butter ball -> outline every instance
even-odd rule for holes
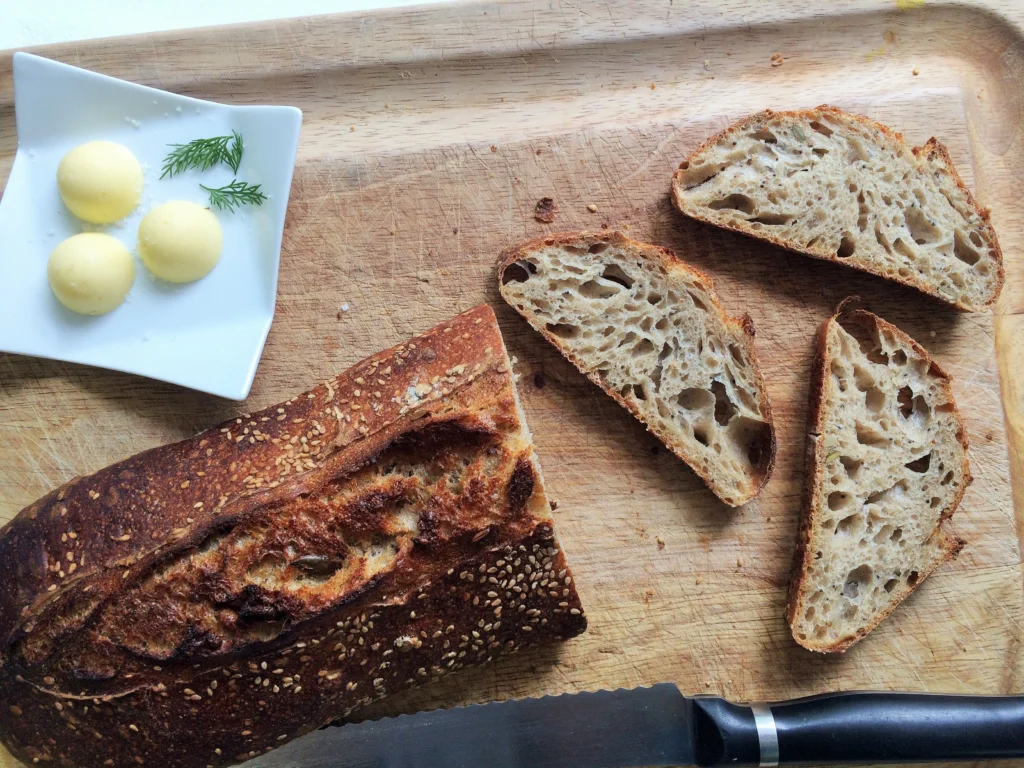
[[[96,141],[80,145],[66,154],[58,165],[57,176],[58,188],[64,204],[75,216],[89,223],[106,224],[116,222],[131,213],[138,205],[144,185],[142,168],[133,153],[122,145],[107,141]]]
[[[101,315],[113,310],[123,302],[134,282],[134,264],[128,249],[114,237],[99,233],[83,233],[65,239],[51,253],[47,267],[47,274],[50,286],[57,299],[68,309],[80,314]]]
[[[183,201],[171,201],[155,208],[145,215],[139,227],[138,236],[139,253],[145,265],[157,276],[170,282],[183,283],[197,280],[207,275],[218,263],[221,253],[223,238],[222,229],[216,217],[209,209],[195,203]]]

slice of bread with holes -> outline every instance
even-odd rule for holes
[[[843,652],[877,626],[939,566],[957,555],[966,543],[948,531],[948,520],[958,506],[971,479],[964,428],[953,398],[949,377],[919,344],[894,326],[865,310],[844,311],[845,302],[820,330],[812,384],[807,479],[787,615],[795,641],[812,651]]]
[[[1004,278],[1002,255],[987,210],[981,210],[957,173],[946,149],[933,137],[922,147],[910,148],[901,135],[876,122],[825,105],[812,110],[776,113],[768,110],[743,119],[707,141],[682,162],[673,178],[672,195],[676,208],[690,217],[767,241],[795,252],[840,263],[911,286],[965,310],[978,311],[990,307],[998,297]]]
[[[768,480],[775,456],[775,436],[770,406],[753,347],[754,327],[750,318],[735,319],[725,313],[709,277],[685,265],[669,250],[633,241],[617,232],[554,234],[510,247],[502,255],[498,267],[501,296],[581,371],[642,422],[697,473],[725,503],[736,507],[754,498]]]

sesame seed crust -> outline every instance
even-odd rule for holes
[[[146,764],[187,768],[240,762],[355,711],[371,701],[509,652],[574,636],[587,627],[572,578],[554,535],[540,473],[515,397],[510,366],[491,308],[481,305],[290,400],[227,422],[180,443],[155,448],[61,487],[21,512],[0,534],[0,562],[13,563],[14,576],[0,582],[0,740],[20,759],[71,766]]]

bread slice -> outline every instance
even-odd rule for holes
[[[948,532],[946,521],[953,514],[971,480],[964,429],[953,398],[950,379],[921,346],[891,324],[864,310],[843,311],[843,305],[820,330],[813,377],[807,475],[801,524],[791,583],[788,617],[793,636],[803,647],[820,652],[844,651],[877,626],[941,564],[956,556],[966,543]]]
[[[709,277],[689,267],[664,248],[632,241],[618,232],[555,234],[511,247],[500,256],[499,281],[501,296],[578,368],[641,421],[694,470],[724,502],[737,507],[756,496],[770,475],[775,453],[775,436],[769,403],[753,347],[754,328],[749,316],[736,320],[725,313]]]
[[[0,534],[0,740],[25,764],[181,768],[227,765],[249,759],[389,695],[529,646],[571,638],[586,627],[574,581],[553,533],[551,511],[492,309],[479,306],[280,404],[224,423],[183,442],[156,448],[64,485],[21,512]]]
[[[673,203],[683,213],[701,221],[763,239],[793,251],[847,265],[905,284],[966,310],[979,311],[991,306],[997,300],[1004,278],[1002,255],[987,210],[980,209],[957,173],[945,148],[933,137],[922,147],[910,148],[901,135],[876,122],[825,105],[812,110],[780,113],[765,111],[743,119],[707,141],[682,162],[672,181]]]

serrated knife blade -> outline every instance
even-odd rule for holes
[[[581,693],[483,704],[395,717],[323,729],[244,764],[245,768],[478,768],[617,768],[625,766],[652,766],[690,765],[693,761],[690,715],[692,706],[674,684],[658,684],[649,688]]]

